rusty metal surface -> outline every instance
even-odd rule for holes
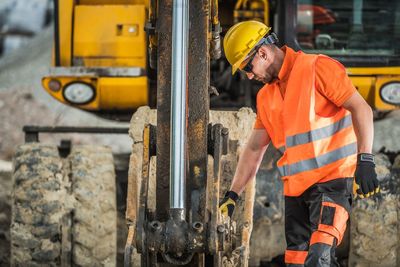
[[[145,242],[146,238],[145,234],[146,228],[147,218],[146,214],[147,210],[148,192],[149,180],[149,175],[150,153],[150,125],[147,125],[144,130],[143,137],[143,148],[142,171],[142,176],[140,188],[139,204],[136,225],[136,231],[131,232],[132,238],[132,243],[134,239],[136,244],[137,251],[142,253],[146,246]],[[130,246],[131,244],[126,243]],[[127,242],[130,240],[128,238]],[[127,257],[127,255],[124,256]]]
[[[217,251],[223,250],[223,236],[225,232],[223,227],[218,225],[221,223],[222,219],[221,215],[218,210],[219,206],[220,185],[221,165],[221,158],[223,149],[223,145],[222,141],[219,137],[222,133],[222,124],[217,124],[212,126],[209,132],[211,136],[211,140],[213,144],[212,149],[212,153],[214,161],[213,164],[213,170],[212,175],[209,180],[209,183],[211,183],[210,191],[208,192],[210,201],[209,205],[210,205],[211,216],[209,226],[210,231],[207,246],[208,244],[208,252],[211,254],[217,254]]]
[[[212,59],[216,60],[220,58],[222,53],[221,46],[221,40],[220,36],[221,28],[218,13],[218,0],[212,0],[211,3],[211,10],[212,30],[210,46],[210,55]]]
[[[148,15],[148,20],[145,26],[145,30],[148,36],[148,59],[149,67],[153,69],[157,69],[157,41],[156,28],[157,4],[157,0],[151,0],[150,3]]]
[[[171,101],[171,52],[172,30],[172,0],[160,0],[158,7],[157,34],[158,32],[158,67],[157,82],[158,86],[157,93],[157,165],[156,175],[157,179],[156,188],[156,216],[157,220],[164,221],[168,220],[169,196],[169,173],[170,151],[170,117],[171,111],[170,107]]]
[[[135,156],[131,155],[129,166],[128,177],[128,184],[127,193],[126,206],[125,217],[128,225],[132,225],[135,226],[137,218],[138,207],[138,185],[139,185],[142,178],[141,175],[141,171],[139,175],[135,169],[139,169],[141,167],[139,162],[131,160]]]
[[[135,227],[132,225],[130,225],[128,229],[128,235],[125,247],[124,254],[124,267],[129,267],[131,266],[132,258],[132,254],[134,249],[134,245],[135,237],[134,239],[135,233]]]
[[[212,261],[212,266],[221,266],[223,257],[219,250],[232,248],[232,240],[229,236],[230,225],[225,225],[226,220],[221,219],[220,213],[218,211],[219,191],[218,191],[221,172],[221,166],[220,161],[223,154],[227,152],[228,140],[228,131],[219,124],[210,127],[209,133],[213,137],[208,141],[213,144],[209,151],[213,153],[214,159],[214,168],[213,173],[209,179],[209,183],[213,183],[208,193],[212,194],[211,215],[212,219],[206,223],[200,221],[196,221],[192,223],[185,221],[183,210],[176,209],[170,210],[170,218],[167,222],[155,220],[151,221],[147,220],[144,228],[146,233],[141,237],[146,239],[140,242],[146,247],[142,251],[143,254],[146,250],[156,253],[160,253],[165,261],[175,265],[198,266],[204,266],[205,262],[205,258],[203,253],[211,248],[212,250],[207,257],[208,262]],[[231,257],[225,257],[225,262],[233,262]],[[208,240],[213,240],[214,245],[209,246]],[[222,245],[228,241],[229,245]]]
[[[244,266],[239,262],[246,262],[246,258],[242,259],[246,252],[241,241],[249,239],[239,237],[235,239],[235,235],[246,234],[241,220],[238,224],[222,218],[218,211],[219,193],[222,180],[221,175],[226,172],[221,169],[226,165],[220,162],[226,160],[224,155],[228,152],[228,131],[220,123],[210,127],[208,152],[213,154],[213,170],[209,170],[208,183],[208,199],[207,203],[211,218],[205,223],[198,221],[191,223],[183,221],[184,216],[180,216],[178,221],[173,221],[173,216],[167,220],[159,221],[151,214],[149,206],[150,191],[149,182],[149,170],[151,150],[151,135],[148,131],[147,125],[143,140],[143,158],[141,196],[136,241],[138,248],[142,255],[142,266],[156,266],[168,262],[174,266],[184,264],[184,266]],[[133,249],[130,245],[134,234],[131,226],[126,248],[127,254],[132,253]],[[237,152],[235,148],[230,154],[228,161],[236,162],[236,157],[230,157]],[[252,194],[248,194],[246,198],[251,198]],[[245,211],[241,216],[247,217]],[[215,245],[210,245],[209,241]]]
[[[241,247],[244,249],[241,253],[242,258],[240,260],[240,267],[248,267],[248,259],[250,252],[250,239],[253,225],[253,211],[255,196],[255,177],[247,184],[245,191],[245,201],[244,206],[243,219],[241,227]]]
[[[211,214],[207,244],[208,253],[212,255],[212,266],[236,266],[247,267],[249,251],[248,249],[251,231],[252,217],[252,209],[254,201],[254,181],[246,189],[244,203],[235,211],[239,213],[239,219],[236,215],[237,220],[232,219],[222,216],[218,209],[221,192],[225,178],[226,172],[223,168],[230,167],[235,167],[231,164],[236,164],[236,156],[236,149],[229,152],[231,153],[228,158],[228,129],[219,124],[214,124],[209,133],[213,146],[209,146],[209,150],[213,156],[213,168],[211,177],[209,177],[209,184],[208,189],[209,207]]]
[[[209,80],[209,44],[208,40],[209,20],[209,0],[190,1],[189,13],[191,26],[189,34],[189,40],[188,99],[189,112],[187,133],[188,137],[188,156],[189,162],[187,188],[191,190],[187,195],[187,207],[191,207],[191,216],[187,215],[194,221],[204,221],[205,217],[206,197],[205,192],[207,177],[207,130],[209,117],[209,96],[208,92]]]

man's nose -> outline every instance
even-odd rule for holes
[[[249,80],[250,78],[250,80],[254,78],[254,74],[250,72],[246,72],[246,74],[248,78]]]

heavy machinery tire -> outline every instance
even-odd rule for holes
[[[69,156],[65,159],[60,158],[57,147],[35,143],[18,146],[14,161],[13,187],[13,211],[11,229],[11,266],[59,266],[63,263],[76,266],[116,266],[116,235],[117,226],[115,177],[112,153],[110,149],[102,146],[74,146]]]
[[[12,202],[11,239],[11,266],[59,266],[61,261],[61,220],[64,214],[64,200],[67,192],[64,183],[63,166],[62,161],[59,157],[57,148],[54,146],[43,145],[35,143],[21,145],[17,149],[14,161],[13,186]]]
[[[112,152],[109,148],[100,146],[74,146],[68,158],[70,163],[71,173],[72,192],[75,199],[72,226],[72,233],[73,239],[72,254],[73,262],[80,266],[116,266],[117,242],[117,223],[115,175]]]

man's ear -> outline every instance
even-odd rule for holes
[[[260,57],[265,60],[267,59],[267,56],[269,52],[267,47],[263,45],[263,46],[260,47],[258,51]]]

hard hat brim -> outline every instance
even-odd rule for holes
[[[245,55],[241,58],[234,64],[232,66],[232,75],[234,75],[236,73],[240,66],[242,62],[246,59],[247,55],[247,54]]]

